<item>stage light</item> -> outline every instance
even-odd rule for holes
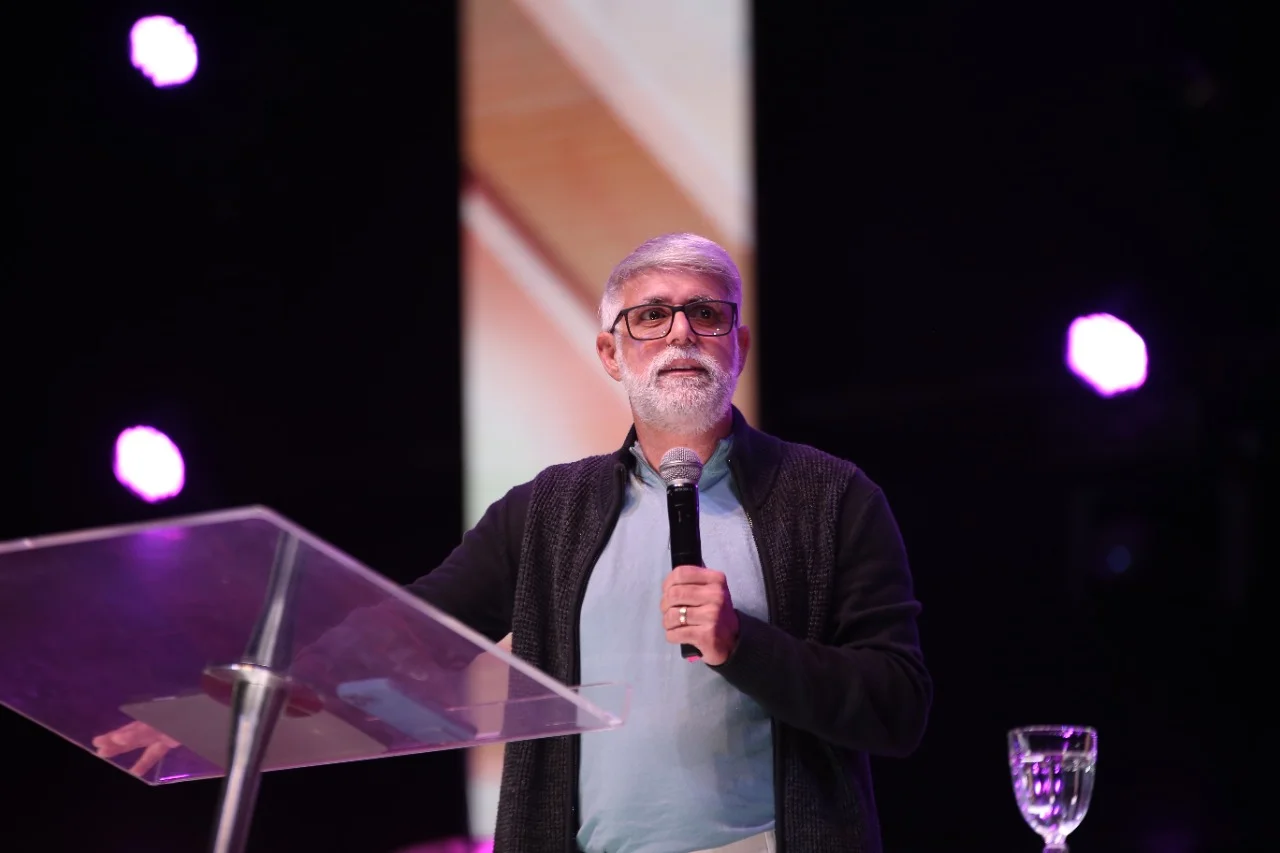
[[[1069,327],[1066,356],[1067,367],[1101,397],[1110,397],[1142,387],[1147,377],[1148,359],[1145,342],[1127,323],[1109,314],[1100,313],[1076,318]]]
[[[1106,564],[1109,570],[1115,574],[1122,574],[1129,569],[1132,564],[1133,558],[1129,549],[1123,545],[1116,545],[1110,549],[1106,557]]]
[[[183,459],[176,445],[160,431],[148,426],[136,426],[123,431],[117,439],[115,447],[114,473],[118,481],[144,501],[154,503],[174,497],[180,493],[185,481],[185,471]]]
[[[130,38],[132,65],[137,68],[159,88],[182,85],[194,77],[198,62],[195,40],[182,24],[167,16],[150,16],[139,19],[132,28]]]

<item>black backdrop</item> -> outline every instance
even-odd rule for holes
[[[1264,405],[1276,386],[1272,259],[1261,252],[1274,186],[1265,158],[1275,147],[1261,25],[1237,4],[1184,3],[1176,11],[1131,1],[1048,11],[1010,4],[858,13],[821,3],[758,4],[755,10],[762,425],[854,459],[884,486],[904,528],[925,610],[922,629],[938,692],[930,733],[915,758],[877,763],[879,801],[890,850],[1038,849],[1015,810],[1003,758],[1005,729],[1033,721],[1091,722],[1102,730],[1098,789],[1077,850],[1224,851],[1249,848],[1262,797],[1246,783],[1257,743],[1257,575],[1274,552],[1261,523],[1275,425]],[[460,522],[455,9],[447,3],[385,4],[359,10],[285,4],[175,2],[163,10],[123,3],[42,5],[23,13],[33,59],[12,87],[17,222],[3,266],[4,500],[0,539],[254,502],[269,504],[400,581],[431,568],[456,541]],[[208,830],[217,786],[199,782],[152,791],[7,712],[0,721],[8,751],[0,849],[199,850]],[[461,756],[447,754],[269,775],[264,782],[253,848],[381,851],[465,828]],[[1062,330],[1076,312],[1112,309],[1142,330],[1152,351],[1152,380],[1132,399],[1097,401],[1061,369]],[[165,428],[187,455],[189,488],[160,509],[145,508],[113,483],[107,456],[118,429],[142,421]],[[202,70],[188,87],[157,93],[124,62],[124,37],[133,18],[159,10],[183,20],[200,38]],[[1117,543],[1130,547],[1135,563],[1122,576],[1107,572],[1100,556]]]

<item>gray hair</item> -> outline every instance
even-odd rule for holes
[[[671,233],[652,238],[635,249],[615,267],[606,283],[599,310],[602,329],[607,332],[622,308],[622,288],[630,280],[640,275],[655,272],[677,272],[704,277],[719,283],[728,294],[728,298],[740,307],[742,292],[741,278],[738,268],[727,251],[712,240],[690,233]]]

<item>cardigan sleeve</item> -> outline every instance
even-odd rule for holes
[[[844,494],[833,584],[833,606],[825,644],[805,641],[761,620],[739,613],[740,636],[732,655],[714,670],[762,705],[775,719],[814,734],[835,745],[887,756],[905,756],[914,750],[923,736],[934,689],[921,652],[916,619],[922,607],[914,596],[912,579],[898,526],[883,492],[859,471]]]

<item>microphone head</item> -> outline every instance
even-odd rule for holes
[[[695,451],[684,447],[674,447],[667,451],[662,458],[659,467],[659,475],[666,484],[671,485],[678,483],[690,483],[695,484],[699,481],[703,467],[703,462]]]

